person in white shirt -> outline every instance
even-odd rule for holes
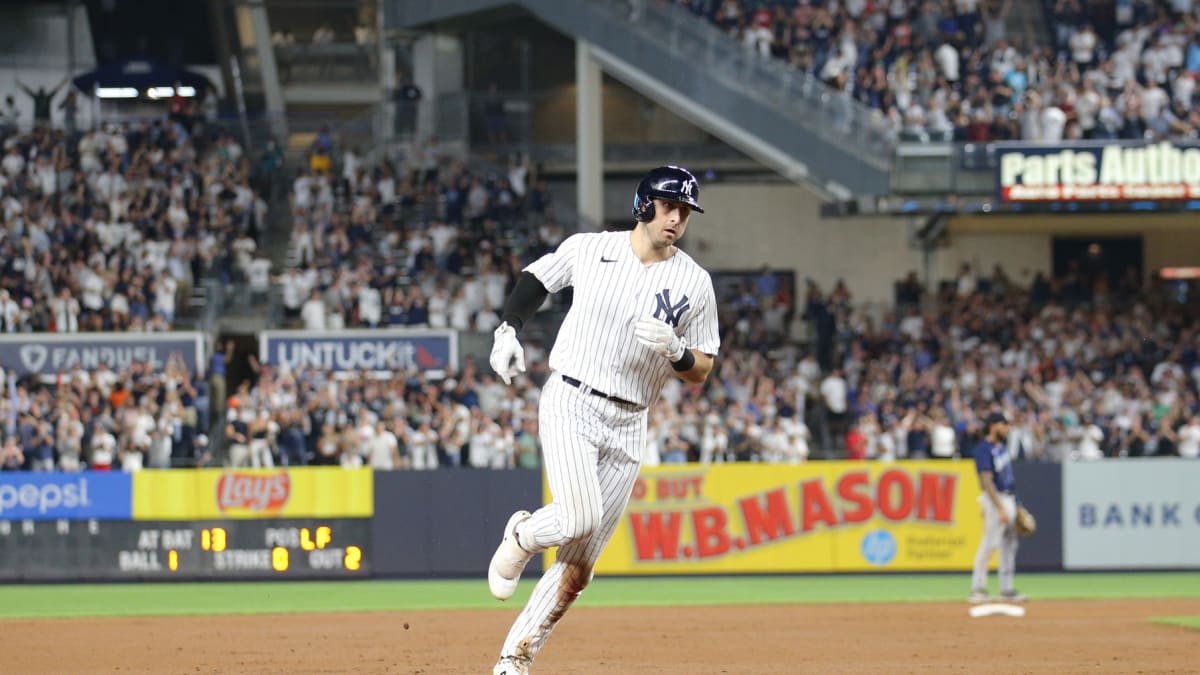
[[[1148,122],[1157,118],[1165,107],[1169,104],[1169,98],[1167,92],[1162,88],[1158,86],[1157,82],[1150,80],[1139,96],[1140,108],[1140,112],[1142,119]]]
[[[820,391],[827,410],[833,415],[841,416],[847,412],[848,385],[839,368],[835,368],[821,383]]]
[[[724,463],[729,441],[728,433],[719,416],[714,411],[705,415],[702,428],[700,444],[700,460],[702,464],[719,463]]]
[[[304,304],[301,309],[301,316],[306,330],[315,331],[324,331],[327,327],[327,314],[325,304],[322,298],[319,290],[314,289],[311,294],[309,299]]]
[[[465,292],[464,288],[460,287],[449,304],[449,326],[456,330],[462,331],[471,330],[472,311]]]
[[[106,471],[110,469],[114,460],[117,446],[115,437],[110,433],[106,427],[98,426],[92,437],[91,444],[91,459],[90,468],[94,470]]]
[[[475,330],[482,332],[492,332],[500,325],[501,321],[498,315],[489,303],[485,302],[484,306],[474,317]]]
[[[1104,437],[1103,430],[1089,419],[1084,422],[1077,430],[1078,438],[1075,452],[1071,452],[1071,458],[1079,460],[1096,460],[1103,459],[1104,455],[1101,446]]]
[[[371,468],[377,470],[394,470],[400,467],[401,461],[399,450],[399,442],[396,435],[389,429],[383,420],[376,422],[374,435],[368,443],[368,454]]]
[[[808,461],[810,450],[811,432],[799,414],[782,418],[782,425],[787,434],[792,464]]]
[[[262,257],[256,257],[249,262],[245,270],[250,291],[256,302],[264,302],[270,290],[270,272],[272,264],[270,259]]]
[[[69,288],[63,287],[57,296],[50,301],[50,308],[55,327],[55,332],[62,333],[74,333],[79,331],[79,315],[81,311],[80,304],[71,294]]]
[[[422,419],[415,430],[411,434],[409,443],[412,457],[412,469],[417,470],[432,470],[438,467],[437,447],[438,435],[431,425],[429,419]]]
[[[176,308],[176,296],[178,284],[174,278],[166,274],[162,274],[154,281],[154,311],[162,316],[169,322],[173,321]]]
[[[371,328],[379,327],[382,317],[382,297],[380,291],[372,285],[364,283],[360,285],[357,291],[357,297],[360,322]]]
[[[950,425],[945,412],[938,407],[932,414],[933,425],[930,442],[930,455],[935,458],[952,458],[958,453],[956,433]]]
[[[446,288],[438,284],[433,293],[428,299],[427,310],[428,323],[431,328],[446,328],[449,324],[449,307],[450,301]]]
[[[1193,459],[1200,458],[1200,416],[1196,415],[1191,415],[1185,424],[1178,429],[1177,434],[1177,451],[1180,457],[1184,458]]]
[[[1090,24],[1085,24],[1069,38],[1069,45],[1074,62],[1080,65],[1082,71],[1092,63],[1097,43],[1097,36]]]
[[[472,430],[468,444],[468,463],[473,468],[490,468],[493,464],[493,456],[496,450],[499,428],[482,414],[481,410],[477,408],[473,411],[471,423]]]
[[[311,292],[311,286],[307,285],[304,278],[299,274],[294,266],[289,266],[282,277],[277,278],[281,289],[281,299],[287,318],[299,318],[301,310],[306,298]]]

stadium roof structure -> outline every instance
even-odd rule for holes
[[[204,75],[179,67],[147,59],[137,59],[108,63],[75,77],[72,82],[79,91],[90,92],[97,88],[130,88],[142,91],[158,87],[172,87],[177,84],[202,92],[212,87],[212,83]]]

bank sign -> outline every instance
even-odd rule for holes
[[[1200,569],[1200,468],[1196,460],[1164,459],[1113,460],[1091,463],[1070,463],[1063,466],[1064,567],[1068,569]]]
[[[265,331],[259,334],[260,359],[263,363],[277,367],[284,366],[293,371],[311,368],[328,369],[335,372],[352,371],[390,372],[416,370],[427,372],[442,372],[448,367],[457,367],[457,332],[450,330],[392,330],[381,329],[320,332],[308,331]]]
[[[1200,146],[1169,143],[1093,143],[1044,146],[1010,143],[998,143],[997,187],[999,200],[1012,203],[1057,201],[1078,202],[1103,201],[1163,201],[1200,199]]]
[[[181,331],[162,333],[100,333],[46,334],[12,334],[0,336],[0,364],[6,371],[20,376],[33,375],[52,377],[59,373],[66,373],[78,366],[90,372],[102,362],[114,371],[124,369],[134,362],[143,362],[156,371],[161,371],[173,354],[178,354],[192,374],[203,365],[205,356],[205,340],[202,333]]]

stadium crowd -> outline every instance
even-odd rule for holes
[[[1185,1],[1139,0],[1092,7],[1082,0],[1046,0],[1045,13],[1049,27],[1044,44],[1021,44],[1023,36],[1009,36],[1006,20],[1014,0],[855,0],[827,3],[799,0],[767,3],[748,0],[676,0],[711,21],[756,53],[785,60],[791,68],[810,74],[878,112],[895,138],[911,141],[944,140],[969,141],[1022,140],[1052,142],[1077,139],[1195,139],[1200,129],[1200,113],[1196,109],[1196,81],[1200,74],[1200,5]]]
[[[0,225],[0,332],[159,331],[172,329],[180,299],[213,267],[231,278],[237,259],[229,251],[253,251],[260,226],[266,215],[266,202],[251,189],[248,163],[238,142],[230,135],[204,126],[193,118],[167,117],[111,124],[69,134],[41,123],[24,132],[8,117],[0,130]]]
[[[795,462],[828,457],[883,459],[958,456],[989,411],[1002,408],[1014,422],[1010,443],[1026,459],[1064,461],[1115,456],[1200,455],[1198,324],[1179,307],[1148,305],[1133,272],[1116,282],[1078,266],[1061,279],[1033,278],[1020,286],[998,269],[984,278],[967,268],[929,304],[914,276],[900,283],[892,307],[856,303],[843,283],[824,293],[811,281],[797,304],[788,288],[768,273],[722,291],[723,347],[717,370],[703,388],[672,382],[651,414],[647,463],[752,461]],[[254,375],[227,397],[223,378],[233,352],[221,349],[206,378],[175,363],[160,373],[136,364],[124,372],[64,373],[55,385],[13,381],[3,402],[5,467],[18,468],[196,465],[213,461],[209,436],[225,449],[218,459],[239,466],[326,464],[419,470],[441,467],[539,467],[534,405],[547,373],[545,345],[527,339],[529,372],[508,388],[471,360],[439,381],[414,370],[379,380],[364,372],[345,376],[310,368],[294,373],[247,360]],[[315,328],[405,326],[490,331],[515,271],[563,239],[544,187],[520,161],[490,175],[438,157],[404,169],[383,163],[368,168],[352,153],[345,154],[339,180],[311,168],[298,174],[291,193],[294,263],[278,280],[291,325]]]

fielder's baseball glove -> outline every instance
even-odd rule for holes
[[[1015,525],[1018,536],[1023,537],[1027,537],[1032,535],[1036,532],[1037,526],[1037,522],[1032,513],[1023,506],[1018,506],[1015,521]]]

